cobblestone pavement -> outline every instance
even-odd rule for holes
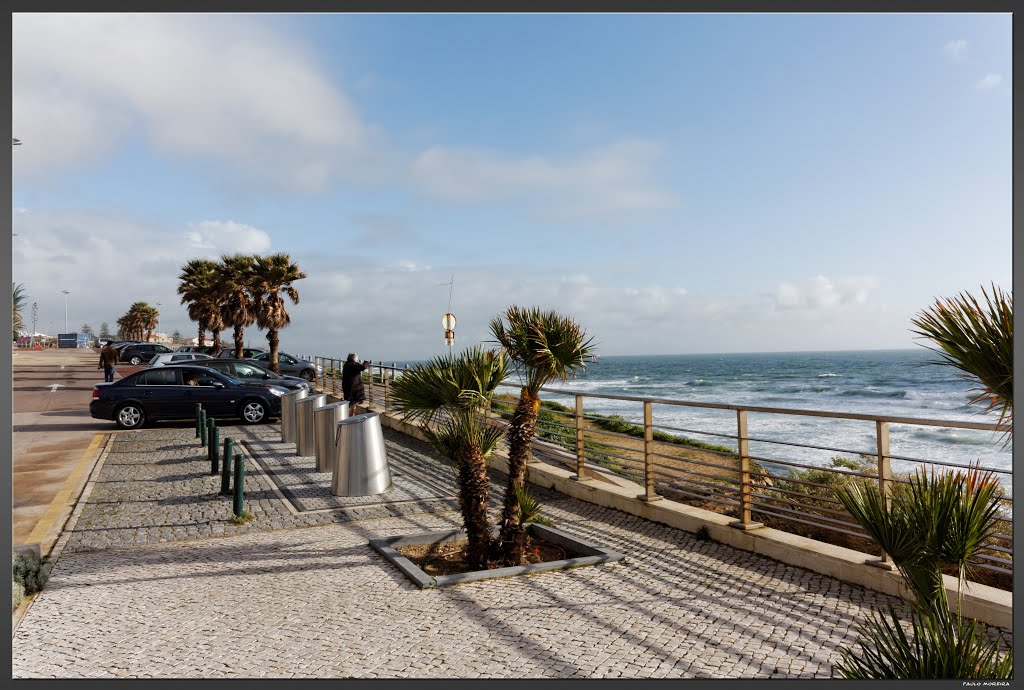
[[[458,526],[458,512],[418,512],[355,520],[346,508],[292,514],[260,475],[257,521],[238,528],[225,520],[231,502],[216,496],[220,478],[204,476],[191,429],[123,434],[111,452],[72,540],[79,553],[63,552],[44,590],[19,625],[13,640],[13,677],[99,677],[568,678],[831,678],[842,651],[854,645],[854,625],[870,610],[895,599],[629,515],[554,494],[545,498],[545,513],[559,527],[628,555],[619,563],[427,590],[418,589],[367,545],[367,539]],[[389,433],[389,458],[402,453],[430,463],[424,444]],[[259,441],[272,439],[273,427],[256,427],[250,446],[259,455]],[[197,481],[208,490],[194,501]]]

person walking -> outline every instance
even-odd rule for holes
[[[118,362],[118,352],[113,346],[113,341],[108,341],[101,350],[99,368],[104,368],[104,382],[114,382],[115,366]]]
[[[342,386],[344,399],[350,403],[350,407],[363,403],[366,398],[365,388],[362,379],[362,372],[371,366],[370,360],[359,363],[356,353],[350,353],[342,368]]]

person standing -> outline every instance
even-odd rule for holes
[[[342,368],[342,386],[344,399],[350,403],[350,407],[363,403],[366,398],[365,388],[362,379],[362,372],[371,366],[370,360],[359,363],[356,353],[350,353]]]
[[[108,341],[101,350],[100,355],[100,367],[104,369],[104,382],[114,382],[115,366],[118,361],[118,352],[113,346],[113,341]]]

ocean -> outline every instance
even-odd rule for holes
[[[603,356],[584,373],[568,383],[556,382],[549,387],[583,393],[634,396],[701,402],[934,419],[995,423],[999,415],[982,412],[983,406],[966,404],[973,397],[971,383],[952,367],[930,364],[939,356],[922,348],[915,350],[644,356]],[[856,458],[858,452],[875,452],[875,427],[874,422],[749,413],[749,436],[763,440],[751,443],[751,455],[823,466],[835,456]],[[979,461],[985,467],[1009,470],[1012,466],[1012,448],[1003,446],[1003,436],[993,432],[891,424],[891,454],[929,461],[965,464]],[[735,435],[736,413],[657,404],[653,406],[655,427],[702,441],[735,446],[729,439],[691,433],[697,431]],[[585,398],[586,413],[616,414],[634,422],[643,422],[641,402]],[[893,471],[914,470],[921,463],[893,459]],[[781,445],[777,441],[827,446],[838,450],[826,451]],[[545,394],[544,398],[572,405],[572,397]]]

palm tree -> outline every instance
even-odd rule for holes
[[[525,530],[521,516],[519,496],[523,490],[526,466],[529,460],[531,444],[535,436],[541,388],[554,380],[568,381],[590,361],[595,353],[593,341],[572,318],[536,308],[522,308],[514,305],[491,321],[490,328],[492,334],[524,381],[518,402],[510,421],[507,434],[509,446],[508,482],[505,494],[497,547],[506,565],[518,565],[523,559]]]
[[[306,277],[287,254],[279,253],[264,257],[256,256],[251,287],[257,326],[266,330],[270,348],[269,359],[270,369],[280,374],[278,360],[279,330],[290,324],[290,317],[285,308],[285,295],[295,304],[299,304],[299,293],[291,284]]]
[[[233,336],[236,359],[243,359],[244,329],[254,324],[256,320],[251,288],[256,260],[254,256],[240,255],[229,256],[225,255],[221,259],[223,270],[223,279],[221,287],[221,317],[224,324],[233,328]]]
[[[934,342],[938,348],[927,348],[942,356],[937,364],[952,366],[962,371],[961,375],[977,382],[977,396],[970,402],[987,404],[987,409],[998,409],[1000,413],[999,423],[1006,431],[1008,441],[1012,434],[1013,328],[1012,305],[1012,293],[1005,293],[993,283],[991,296],[981,287],[986,304],[983,309],[976,298],[967,293],[962,293],[954,298],[940,298],[928,309],[917,315],[911,322],[919,329],[913,332]]]
[[[456,465],[459,488],[459,503],[468,542],[467,559],[473,569],[486,569],[491,548],[491,536],[487,513],[489,486],[486,459],[493,453],[502,436],[500,428],[487,425],[479,413],[508,372],[504,355],[477,346],[457,356],[442,356],[409,370],[394,382],[392,390],[396,407],[411,423],[420,423],[434,448]]]
[[[913,635],[909,638],[892,606],[873,614],[860,626],[859,652],[845,651],[837,670],[846,678],[1006,678],[1012,676],[1012,652],[1001,656],[999,644],[979,634],[978,624],[961,616],[962,589],[972,565],[984,542],[996,533],[1001,489],[993,474],[974,467],[967,472],[917,472],[908,482],[894,484],[890,501],[875,483],[851,482],[835,490],[837,498],[877,544],[888,553],[903,576],[914,598],[909,614]],[[957,605],[955,615],[951,612],[940,569],[943,563],[953,563],[957,569]]]
[[[221,345],[220,332],[224,326],[221,318],[218,288],[221,278],[219,264],[205,259],[194,259],[186,263],[179,278],[178,294],[182,295],[181,303],[187,305],[189,317],[198,324],[198,338],[200,347],[205,344],[205,331],[210,330],[214,336],[214,347],[219,349]]]
[[[12,323],[12,340],[16,340],[19,336],[19,331],[24,328],[22,311],[27,301],[27,297],[23,284],[17,284],[12,282],[12,296],[13,300]]]

